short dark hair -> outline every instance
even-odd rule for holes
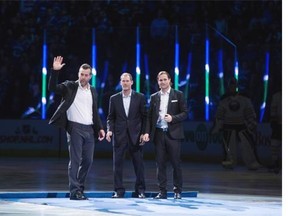
[[[92,68],[89,64],[85,63],[83,64],[79,67],[85,70],[90,69],[90,74],[92,74]]]

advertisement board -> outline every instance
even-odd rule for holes
[[[0,120],[1,129],[0,132],[0,155],[3,156],[15,155],[24,156],[36,155],[49,156],[67,156],[67,149],[66,136],[64,131],[48,124],[48,122],[44,120]],[[184,122],[185,136],[182,146],[182,155],[183,159],[191,160],[210,161],[218,161],[223,158],[222,133],[211,135],[210,132],[212,126],[212,122],[194,122],[188,121]],[[267,161],[270,157],[270,143],[271,129],[269,124],[264,123],[258,125],[257,133],[254,145],[259,159]],[[106,139],[100,142],[96,141],[95,150],[95,156],[112,156],[112,144],[107,142]],[[153,143],[150,142],[145,144],[144,149],[144,153],[147,158],[153,158],[154,152],[154,148]]]

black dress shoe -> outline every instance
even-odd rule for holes
[[[165,193],[160,193],[162,192],[158,193],[158,195],[153,198],[155,199],[167,199],[167,194]]]
[[[138,198],[143,198],[141,199],[146,198],[145,194],[143,193],[139,193],[138,196]]]
[[[181,193],[174,193],[174,199],[182,199]]]
[[[119,194],[121,193],[114,192],[114,193],[111,198],[123,198],[124,196],[124,194]]]
[[[88,199],[82,192],[78,191],[76,192],[71,194],[70,196],[70,200],[88,200]]]

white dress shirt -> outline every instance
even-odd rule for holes
[[[93,103],[92,98],[92,94],[90,89],[90,85],[88,83],[88,88],[83,88],[79,81],[79,84],[75,98],[73,102],[67,111],[67,117],[69,121],[71,121],[86,125],[92,125],[93,123],[93,116],[92,105]]]
[[[164,119],[164,118],[167,113],[169,97],[170,92],[171,88],[168,88],[170,89],[166,92],[160,91],[160,103],[159,114],[159,118],[158,118],[156,127],[159,128],[168,128],[168,124]]]
[[[123,91],[122,93],[123,103],[126,115],[128,118],[130,104],[131,100],[131,95],[132,91],[128,94],[130,95],[125,96],[127,95],[124,95]]]

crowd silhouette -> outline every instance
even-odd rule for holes
[[[0,118],[10,119],[29,118],[25,113],[29,107],[38,108],[41,101],[42,71],[42,47],[45,31],[48,50],[48,63],[57,55],[63,55],[67,61],[67,67],[58,79],[77,79],[72,72],[81,63],[91,61],[91,32],[94,27],[96,33],[97,55],[97,87],[102,94],[100,98],[105,114],[107,107],[107,100],[119,83],[118,77],[125,69],[133,74],[135,70],[135,48],[136,28],[140,27],[141,35],[143,78],[141,82],[141,90],[144,94],[148,91],[153,92],[157,90],[157,85],[150,80],[154,80],[158,71],[164,69],[172,73],[174,69],[174,46],[176,25],[178,30],[180,49],[180,81],[185,81],[188,53],[192,53],[191,77],[189,82],[179,86],[181,90],[189,86],[187,98],[190,111],[189,118],[196,120],[204,120],[204,89],[205,39],[208,33],[211,42],[210,57],[211,109],[218,104],[220,97],[217,72],[217,54],[220,48],[224,50],[223,65],[225,86],[233,74],[234,50],[220,35],[224,35],[236,45],[239,62],[239,86],[251,99],[258,115],[263,96],[263,73],[265,69],[265,53],[270,52],[268,105],[282,79],[282,1],[166,1],[33,1],[0,1],[1,32],[0,67]],[[149,71],[150,79],[149,87],[144,82],[145,71]],[[48,115],[53,112],[53,102],[48,111]],[[101,83],[105,84],[104,88],[100,90]],[[269,114],[263,120],[269,121]],[[29,117],[40,118],[37,114]],[[52,66],[47,64],[48,69]]]

